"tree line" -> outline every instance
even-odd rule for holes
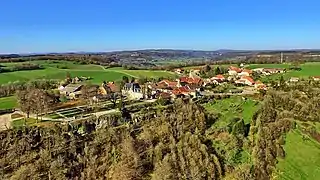
[[[30,70],[43,69],[43,67],[41,65],[37,64],[25,63],[21,63],[23,64],[18,64],[14,65],[11,67],[0,67],[0,73],[8,72],[21,71],[26,70]]]
[[[58,83],[57,81],[51,80],[33,80],[28,82],[20,81],[14,82],[0,85],[0,97],[5,97],[14,95],[17,91],[27,90],[28,89],[33,88],[38,89],[49,90],[57,88],[59,84]]]

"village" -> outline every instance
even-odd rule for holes
[[[188,70],[180,69],[175,69],[174,71],[178,77],[177,79],[164,79],[158,82],[146,82],[142,84],[136,79],[130,80],[132,81],[127,80],[121,85],[114,82],[103,82],[100,86],[96,86],[96,95],[93,96],[93,101],[97,102],[103,99],[112,93],[119,93],[128,99],[132,100],[155,99],[163,98],[173,100],[177,98],[184,97],[196,98],[200,96],[209,95],[215,93],[222,93],[243,92],[243,90],[249,90],[253,93],[256,93],[260,90],[268,90],[268,85],[263,83],[259,80],[255,81],[253,77],[253,73],[263,76],[269,76],[275,74],[285,73],[285,69],[277,68],[262,68],[252,69],[252,70],[241,67],[230,66],[225,74],[218,74],[214,76],[206,78],[201,77],[201,68],[196,68]],[[80,82],[80,78],[76,77],[76,79],[71,81],[72,83],[59,87],[60,93],[70,99],[74,100],[80,97],[84,83]],[[216,87],[230,85],[233,87],[219,92],[215,91]],[[294,82],[300,80],[296,78],[293,78],[289,81]],[[231,91],[236,89],[239,91]]]
[[[246,68],[244,64],[239,65],[221,66],[207,66],[172,69],[171,73],[175,75],[175,78],[141,79],[123,76],[121,80],[108,82],[104,81],[99,85],[90,83],[91,77],[72,77],[68,74],[64,80],[60,82],[60,86],[54,90],[59,102],[51,111],[41,115],[42,120],[68,122],[85,118],[93,115],[97,117],[107,114],[123,112],[128,108],[133,112],[140,106],[144,105],[149,106],[158,105],[165,105],[173,103],[176,99],[185,98],[195,101],[216,96],[240,96],[245,99],[244,97],[261,93],[265,94],[270,89],[275,88],[275,83],[265,82],[263,84],[262,79],[276,76],[283,77],[289,70],[282,68]],[[287,83],[295,83],[301,80],[296,77],[291,77],[284,82]],[[315,81],[319,81],[320,77],[311,77]],[[25,113],[17,111],[16,113],[23,115]],[[37,119],[37,116],[30,116]]]

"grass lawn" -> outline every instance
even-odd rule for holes
[[[251,121],[252,117],[255,112],[259,107],[259,104],[255,101],[251,99],[247,99],[246,101],[242,100],[242,98],[238,96],[234,96],[229,98],[221,100],[217,100],[215,103],[208,103],[204,105],[205,109],[209,111],[209,112],[218,113],[222,114],[219,120],[219,121],[215,123],[215,126],[220,127],[224,127],[228,125],[231,121],[234,118],[238,117],[243,119],[245,123],[245,124],[249,124]]]
[[[282,76],[286,79],[290,79],[292,77],[296,77],[308,79],[310,76],[320,76],[320,63],[318,62],[309,62],[301,65],[302,70],[300,71],[288,71],[287,73],[281,74],[276,74],[271,76],[265,77],[262,78],[263,81],[267,81],[271,79],[277,79],[281,76]],[[288,64],[252,64],[254,65],[250,65],[247,67],[251,69],[258,68],[288,68],[291,66]]]
[[[247,65],[244,67],[250,69],[261,68],[289,68],[290,66],[290,64],[249,64],[251,65]]]
[[[17,106],[17,100],[15,96],[12,96],[8,97],[0,98],[0,109],[9,109],[13,108]]]
[[[307,140],[303,140],[302,136],[299,131],[295,130],[289,132],[286,136],[286,143],[284,147],[285,149],[286,155],[285,159],[279,159],[279,163],[277,165],[278,175],[278,179],[289,180],[318,180],[320,176],[320,144],[311,139]]]
[[[20,71],[4,73],[0,73],[0,84],[4,84],[9,82],[20,81],[27,81],[33,79],[56,79],[60,80],[65,79],[67,71],[72,76],[84,76],[92,78],[91,82],[94,84],[100,84],[104,81],[116,81],[121,80],[123,76],[130,76],[138,78],[141,77],[157,78],[160,77],[175,77],[175,73],[164,71],[140,70],[125,70],[122,68],[113,68],[105,69],[101,66],[97,65],[82,65],[67,61],[32,61],[31,63],[43,65],[42,66],[46,69],[36,70]],[[14,65],[18,63],[2,63],[2,65],[9,67]]]
[[[26,124],[28,126],[48,126],[46,127],[54,125],[54,123],[55,123],[57,122],[49,121],[45,121],[43,120],[42,122],[39,118],[38,123],[36,123],[37,121],[36,119],[30,118],[26,120]],[[23,127],[24,126],[24,122],[25,120],[23,119],[18,119],[20,120],[15,120],[11,122],[12,127],[16,129],[19,129]]]
[[[15,120],[11,122],[12,127],[17,128],[19,128],[23,126],[24,125],[24,121],[26,120],[22,119],[18,119],[20,120]],[[29,125],[34,125],[36,123],[36,119],[30,118],[29,117],[26,121],[26,125],[31,126]],[[39,121],[40,123],[40,120]]]
[[[115,72],[122,73],[128,76],[131,76],[137,78],[141,78],[146,77],[151,78],[168,77],[174,77],[176,76],[175,73],[167,71],[155,70],[127,70],[121,67],[116,67],[112,68],[109,68],[105,70],[108,72]]]

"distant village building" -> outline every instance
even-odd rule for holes
[[[81,94],[81,88],[84,86],[81,84],[70,84],[66,86],[65,87],[61,86],[57,89],[60,91],[60,94],[64,95],[70,98],[70,99],[74,99],[78,98]]]
[[[99,87],[99,91],[98,89],[99,94],[104,96],[111,93],[119,92],[119,87],[113,82],[105,83],[105,82]]]
[[[202,86],[204,83],[204,82],[201,78],[197,77],[180,77],[179,80],[179,82],[182,86],[188,84],[194,84],[198,86]]]
[[[246,69],[242,70],[239,74],[238,72],[238,76],[251,76],[253,71],[251,70]]]
[[[312,77],[314,81],[320,81],[320,76],[315,76],[313,77]]]
[[[254,72],[261,73],[262,73],[264,69],[265,68],[256,68],[251,70]]]
[[[264,68],[262,72],[262,74],[266,75],[270,75],[280,73],[284,73],[284,69],[280,68]]]
[[[217,75],[211,78],[210,79],[213,84],[219,84],[226,81],[226,78],[222,75]]]
[[[242,77],[238,80],[235,81],[236,84],[238,84],[252,86],[256,83],[255,82],[251,77],[247,76],[244,76]]]
[[[164,85],[171,88],[180,87],[181,87],[180,81],[179,80],[177,81],[163,80],[158,83],[162,84],[166,84]]]
[[[228,70],[228,74],[231,76],[237,76],[239,72],[240,73],[243,71],[241,69],[236,67],[230,66]]]
[[[177,68],[179,69],[175,69],[175,73],[180,74],[181,74],[185,71],[183,69]]]
[[[133,99],[138,100],[144,98],[142,93],[141,88],[139,84],[135,82],[130,82],[132,83],[126,83],[123,88],[122,91],[123,94],[128,96],[129,99]]]
[[[299,78],[297,77],[291,77],[289,81],[292,82],[298,82],[299,80]]]

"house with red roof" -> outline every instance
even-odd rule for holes
[[[231,65],[228,69],[228,72],[230,76],[237,76],[239,72],[240,74],[242,71],[240,68],[232,66]]]
[[[314,76],[312,77],[314,81],[320,81],[320,76]]]
[[[159,82],[159,84],[163,84],[167,86],[168,87],[173,88],[181,86],[180,84],[179,86],[179,82],[167,80],[163,80]]]
[[[180,77],[179,80],[179,82],[182,84],[180,85],[193,84],[200,86],[201,86],[205,83],[204,82],[201,78],[195,77]]]
[[[242,76],[241,78],[235,81],[236,84],[240,84],[245,85],[252,86],[256,83],[255,82],[250,76]]]
[[[262,72],[262,74],[267,75],[275,74],[280,73],[284,73],[285,71],[285,69],[281,68],[264,68]]]
[[[248,69],[243,69],[239,74],[238,72],[238,76],[251,76],[253,71]]]
[[[176,89],[172,90],[172,94],[174,94],[176,96],[181,95],[181,94],[185,96],[188,96],[191,91],[190,87],[188,86],[181,86],[183,87],[175,88]]]
[[[224,76],[220,74],[215,76],[209,79],[212,81],[215,81],[219,83],[224,82],[226,80]]]
[[[110,93],[119,92],[120,90],[119,86],[117,86],[114,82],[110,82],[106,83],[105,82],[99,87],[98,92],[98,94],[102,95],[106,95]]]

